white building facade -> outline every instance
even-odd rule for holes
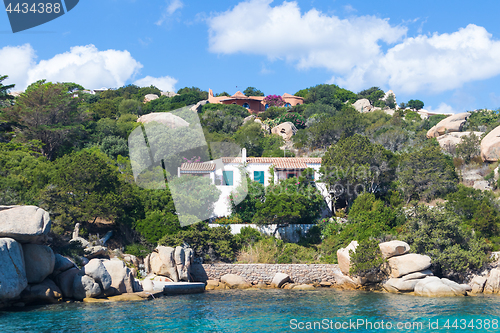
[[[321,175],[319,171],[321,164],[321,158],[263,157],[246,157],[246,151],[244,148],[240,157],[224,157],[218,160],[214,161],[199,163],[183,163],[178,169],[178,177],[186,174],[195,175],[210,178],[212,181],[221,192],[219,199],[215,205],[212,217],[220,217],[227,216],[231,214],[229,197],[232,192],[235,193],[242,180],[242,175],[247,174],[251,180],[256,181],[262,184],[266,187],[272,182],[277,183],[281,180],[294,177],[300,177],[302,173],[306,168],[310,168],[314,170],[314,180],[319,180]],[[323,183],[316,182],[316,186],[324,197],[328,207],[331,207],[331,200],[328,191]],[[322,211],[322,217],[329,215],[329,210]],[[271,168],[274,167],[274,177],[272,177]]]

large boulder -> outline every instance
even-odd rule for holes
[[[484,286],[484,293],[487,294],[499,293],[500,289],[500,269],[496,268],[495,268],[491,270],[486,282]]]
[[[26,276],[25,266],[22,248],[21,244],[10,238],[0,238],[0,301],[14,298],[20,295],[22,291],[26,288],[28,284]]]
[[[79,269],[75,267],[76,268],[71,268],[59,274],[55,277],[55,282],[62,292],[63,296],[66,298],[72,298],[73,296],[73,286],[74,280],[76,275],[78,275],[80,271]]]
[[[390,258],[387,261],[389,266],[390,272],[390,277],[396,278],[412,273],[427,270],[431,265],[431,260],[429,256],[411,253],[412,254],[406,254]]]
[[[393,240],[395,241],[384,242],[379,244],[379,247],[382,253],[383,258],[387,259],[396,256],[405,254],[410,251],[410,246],[405,242],[397,240]]]
[[[450,132],[459,132],[462,130],[463,126],[470,115],[467,111],[466,113],[455,114],[444,119],[430,129],[427,133],[427,138],[431,138],[440,136]]]
[[[481,132],[450,132],[452,133],[447,133],[436,138],[441,148],[446,150],[450,152],[453,152],[456,147],[457,144],[461,143],[464,137],[473,134],[478,138],[482,138],[480,137],[485,133]]]
[[[144,115],[138,118],[137,121],[138,122],[146,124],[152,122],[156,122],[165,125],[170,128],[175,129],[175,128],[188,127],[189,123],[180,117],[173,114],[169,112],[162,112],[158,113],[152,113]]]
[[[273,278],[271,283],[271,287],[276,288],[281,288],[284,283],[289,282],[290,282],[290,276],[284,273],[276,273]]]
[[[85,298],[93,298],[99,296],[101,293],[101,289],[98,283],[94,279],[89,276],[85,275],[77,274],[74,279],[73,288],[73,297],[77,300],[82,300]]]
[[[294,124],[291,122],[285,122],[276,126],[271,129],[271,133],[274,134],[280,135],[285,141],[289,141],[294,134],[298,131]]]
[[[55,262],[54,269],[52,274],[53,276],[57,276],[59,274],[72,268],[76,268],[76,264],[70,259],[59,254],[55,254]]]
[[[482,293],[484,289],[485,285],[487,281],[487,278],[482,276],[476,276],[471,280],[470,284],[472,293]]]
[[[101,287],[102,291],[106,291],[111,287],[112,281],[111,275],[109,274],[101,260],[97,259],[93,259],[81,269],[82,274],[92,277]]]
[[[226,274],[221,277],[221,282],[225,283],[230,289],[246,289],[251,287],[250,283],[248,282],[242,277],[238,275],[234,274]]]
[[[373,107],[368,99],[358,99],[353,105],[353,106],[358,112],[362,112],[363,113],[372,111]]]
[[[112,280],[111,287],[115,293],[133,293],[134,279],[133,275],[130,269],[125,266],[124,262],[118,259],[114,258],[110,260],[102,260],[103,264],[110,275]]]
[[[146,95],[145,95],[144,99],[144,103],[145,103],[155,100],[159,98],[158,95],[154,94],[148,94]]]
[[[189,274],[187,268],[185,264],[186,260],[185,255],[185,250],[182,246],[177,246],[175,249],[174,254],[174,258],[178,275],[179,281],[188,281],[189,283]]]
[[[467,294],[468,287],[444,278],[440,279],[434,276],[430,276],[421,280],[416,284],[414,289],[415,295],[419,296],[436,297],[459,296],[466,296]]]
[[[23,249],[26,271],[26,276],[29,284],[35,284],[43,282],[53,271],[55,266],[55,256],[51,248],[47,246],[43,245],[29,244],[24,244]]]
[[[383,288],[389,292],[395,292],[393,293],[404,292],[410,292],[414,291],[415,285],[419,282],[425,277],[433,275],[430,270],[420,272],[412,273],[399,278],[391,278],[383,284]]]
[[[482,139],[481,144],[481,157],[483,161],[494,162],[500,160],[500,125],[490,132]]]
[[[151,254],[149,261],[151,272],[157,275],[165,276],[169,277],[172,281],[177,282],[179,281],[175,260],[174,258],[175,250],[174,248],[162,246],[158,246]]]
[[[27,304],[32,303],[56,303],[63,297],[62,292],[56,284],[50,279],[47,279],[42,282],[43,283],[30,285],[21,293],[21,301]]]
[[[353,241],[345,248],[340,248],[337,252],[338,263],[339,267],[343,274],[348,275],[349,275],[350,265],[350,250],[355,251],[358,245],[358,241]]]
[[[39,207],[33,206],[8,206],[7,209],[0,209],[0,238],[6,237],[15,239],[17,241],[23,243],[39,243],[47,240],[51,224],[49,213]]]

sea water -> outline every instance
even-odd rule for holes
[[[276,332],[498,332],[500,316],[500,295],[469,297],[430,298],[382,293],[351,291],[340,291],[333,289],[322,288],[314,291],[271,290],[234,290],[212,291],[201,294],[169,296],[141,302],[101,303],[74,303],[25,308],[19,311],[0,311],[0,332]]]

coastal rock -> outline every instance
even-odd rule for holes
[[[7,206],[6,209],[0,209],[0,238],[6,237],[11,238],[21,243],[39,243],[47,240],[51,224],[49,213],[39,207],[33,206]]]
[[[465,296],[467,293],[467,288],[452,281],[447,279],[440,279],[437,277],[429,276],[419,281],[416,285],[414,291],[415,295],[419,296],[436,297],[459,296]]]
[[[170,247],[158,246],[151,254],[149,261],[151,272],[157,275],[166,276],[172,279],[172,281],[177,282],[179,281],[177,270],[174,257],[175,249]]]
[[[96,281],[92,278],[90,276],[77,274],[74,279],[73,288],[73,297],[77,300],[82,300],[85,298],[93,298],[101,294],[101,289]]]
[[[81,247],[85,249],[86,248],[91,244],[88,241],[81,237],[74,237],[68,242],[71,243],[76,243],[74,242],[80,243]]]
[[[359,288],[359,284],[358,286],[352,279],[347,276],[337,274],[333,274],[334,279],[335,283],[333,287],[338,288],[344,290],[354,290]]]
[[[10,238],[0,238],[0,301],[14,298],[20,295],[21,293],[28,285],[25,268],[23,253],[21,244]]]
[[[372,111],[373,107],[368,99],[358,99],[353,105],[354,108],[359,112],[363,113]]]
[[[141,280],[141,284],[143,291],[148,292],[153,292],[154,290],[154,283],[151,279],[147,278],[142,281]]]
[[[191,283],[191,269],[193,261],[194,253],[193,249],[188,247],[189,248],[184,248],[185,256],[185,261],[184,266],[185,264],[185,269],[187,276],[188,277],[184,280]]]
[[[284,273],[276,273],[273,278],[271,283],[271,287],[276,288],[281,288],[284,283],[289,282],[290,282],[290,276]]]
[[[251,287],[250,283],[248,282],[242,277],[238,275],[234,274],[226,274],[221,277],[221,282],[225,283],[230,289],[246,289]]]
[[[276,126],[271,129],[271,133],[274,134],[280,135],[285,141],[289,141],[294,134],[298,131],[294,124],[291,122],[285,122]]]
[[[102,246],[98,245],[99,246],[89,246],[85,248],[85,256],[87,259],[91,259],[99,257],[105,256],[107,252],[107,247]]]
[[[381,243],[380,242],[379,247],[382,253],[383,258],[387,259],[392,257],[401,255],[405,254],[410,251],[410,246],[405,242],[397,240],[387,242]]]
[[[50,279],[47,279],[39,284],[28,285],[28,286],[21,294],[21,301],[27,304],[34,303],[50,303],[48,304],[56,303],[63,297],[62,292],[56,284]]]
[[[219,285],[219,281],[215,280],[207,280],[205,289],[208,290],[215,290]]]
[[[175,128],[188,127],[189,123],[180,117],[175,115],[170,112],[159,112],[157,113],[150,113],[142,116],[137,119],[137,123],[138,122],[146,124],[148,123],[155,122],[165,125],[170,128],[175,129]]]
[[[446,133],[453,132],[460,132],[463,126],[470,115],[471,114],[467,112],[463,113],[452,115],[442,120],[427,132],[427,137],[430,138],[437,137]]]
[[[419,279],[425,278],[427,276],[433,276],[433,275],[432,271],[428,270],[424,270],[424,271],[417,272],[405,275],[400,278],[404,281]]]
[[[25,264],[27,281],[31,284],[35,284],[40,283],[46,279],[53,272],[55,265],[55,256],[51,248],[47,246],[43,245],[29,244],[23,244],[23,249]]]
[[[140,263],[140,260],[134,255],[129,254],[125,254],[124,253],[123,258],[124,261],[133,265],[136,267],[139,267]]]
[[[111,275],[109,274],[101,260],[97,259],[93,259],[81,269],[82,274],[86,275],[94,279],[101,287],[102,291],[106,291],[111,287],[112,281]]]
[[[126,267],[123,261],[114,258],[110,260],[101,260],[104,266],[111,277],[112,280],[110,290],[112,288],[115,293],[133,293],[134,278],[130,269]]]
[[[340,269],[344,275],[349,275],[350,263],[350,255],[349,250],[355,251],[358,245],[358,241],[353,241],[345,248],[340,248],[337,252],[338,264]]]
[[[423,271],[427,269],[431,266],[431,260],[429,256],[411,253],[412,254],[406,254],[399,256],[393,257],[388,259],[388,262],[390,270],[390,277],[397,278],[414,272]]]
[[[300,284],[302,285],[297,285],[292,288],[294,290],[305,290],[303,291],[315,290],[315,287],[313,285],[305,284]]]
[[[52,275],[56,276],[61,273],[72,268],[76,268],[76,264],[70,259],[59,254],[55,254],[55,262],[54,269]]]
[[[186,259],[185,250],[183,247],[179,246],[175,248],[174,257],[178,275],[179,281],[185,281],[189,282],[189,274],[188,269],[185,264],[186,263]]]
[[[500,158],[500,126],[495,128],[484,137],[481,142],[481,157],[483,161],[492,162],[497,162]]]
[[[413,279],[405,280],[402,278],[392,278],[388,280],[383,284],[383,288],[389,292],[410,292],[414,291],[414,289],[417,283],[418,283],[423,279]]]
[[[65,298],[72,298],[73,296],[73,286],[74,280],[76,275],[78,275],[80,271],[79,269],[75,267],[63,272],[56,276],[55,281],[57,285],[60,289],[62,293]]]
[[[487,281],[487,278],[482,276],[476,276],[471,280],[470,285],[472,289],[471,292],[474,293],[482,293],[484,289],[485,285]]]
[[[500,289],[500,269],[496,268],[491,270],[484,287],[484,293],[487,294],[499,293]]]

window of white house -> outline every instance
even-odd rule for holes
[[[264,184],[264,171],[254,171],[254,181],[261,183],[263,186]]]
[[[229,186],[233,186],[233,171],[223,171],[223,180],[224,184],[222,185]]]
[[[290,103],[286,103],[285,106],[286,107],[291,107],[291,104]]]

